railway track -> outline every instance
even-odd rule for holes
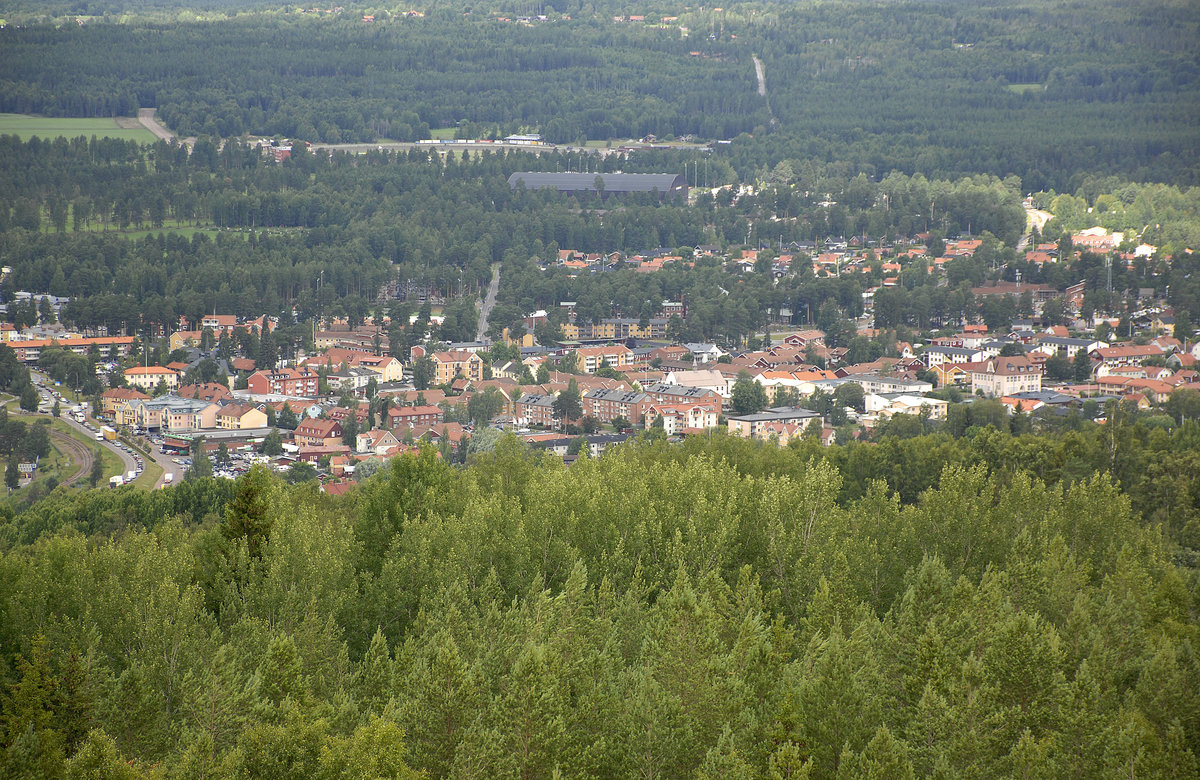
[[[94,460],[94,454],[89,447],[70,436],[54,430],[50,432],[52,441],[57,449],[79,466],[75,473],[63,480],[61,484],[72,485],[90,475]]]

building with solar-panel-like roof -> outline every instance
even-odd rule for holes
[[[688,186],[685,176],[678,174],[592,173],[516,172],[508,178],[508,185],[514,189],[522,185],[527,189],[553,189],[565,193],[598,193],[603,197],[636,193],[656,193],[660,200],[679,198],[686,199]]]

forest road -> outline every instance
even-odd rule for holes
[[[139,108],[138,113],[138,119],[142,126],[154,134],[157,138],[169,142],[175,138],[174,134],[158,122],[154,117],[156,109],[152,108]]]
[[[766,94],[765,71],[763,63],[757,56],[752,55],[757,81],[757,94],[765,98]]]
[[[482,304],[481,308],[476,340],[481,341],[485,338],[488,327],[488,319],[496,301],[498,290],[500,271],[500,263],[493,264],[493,273],[486,297]]]
[[[779,124],[773,113],[767,95],[765,76],[765,67],[761,59],[755,55],[752,55],[757,83],[757,94],[763,98],[766,105],[770,125],[775,126]]]

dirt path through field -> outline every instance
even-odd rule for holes
[[[138,111],[138,120],[142,126],[154,134],[158,138],[169,142],[175,138],[174,134],[158,122],[154,116],[156,109],[152,108],[140,108]]]

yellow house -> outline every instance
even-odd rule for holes
[[[535,346],[535,339],[533,334],[527,332],[518,339],[513,338],[509,329],[505,328],[502,332],[502,340],[507,346],[511,346],[515,344],[519,347],[526,348]]]
[[[355,359],[354,364],[379,374],[379,382],[397,382],[403,380],[403,366],[395,357],[388,355],[379,356],[369,355],[363,355]]]
[[[190,346],[200,346],[202,338],[202,331],[181,330],[173,332],[169,338],[169,350],[173,351]]]
[[[469,380],[478,381],[483,380],[483,360],[477,353],[464,350],[452,350],[454,351],[435,352],[430,356],[435,366],[435,376],[434,383],[440,385],[449,383],[460,374]]]
[[[161,382],[165,384],[168,389],[173,389],[179,386],[179,374],[175,370],[160,366],[133,367],[124,371],[124,377],[128,385],[149,391],[154,389]]]
[[[265,412],[249,404],[228,404],[218,410],[216,417],[216,426],[221,429],[232,430],[252,429],[263,428],[267,426],[267,417]]]

